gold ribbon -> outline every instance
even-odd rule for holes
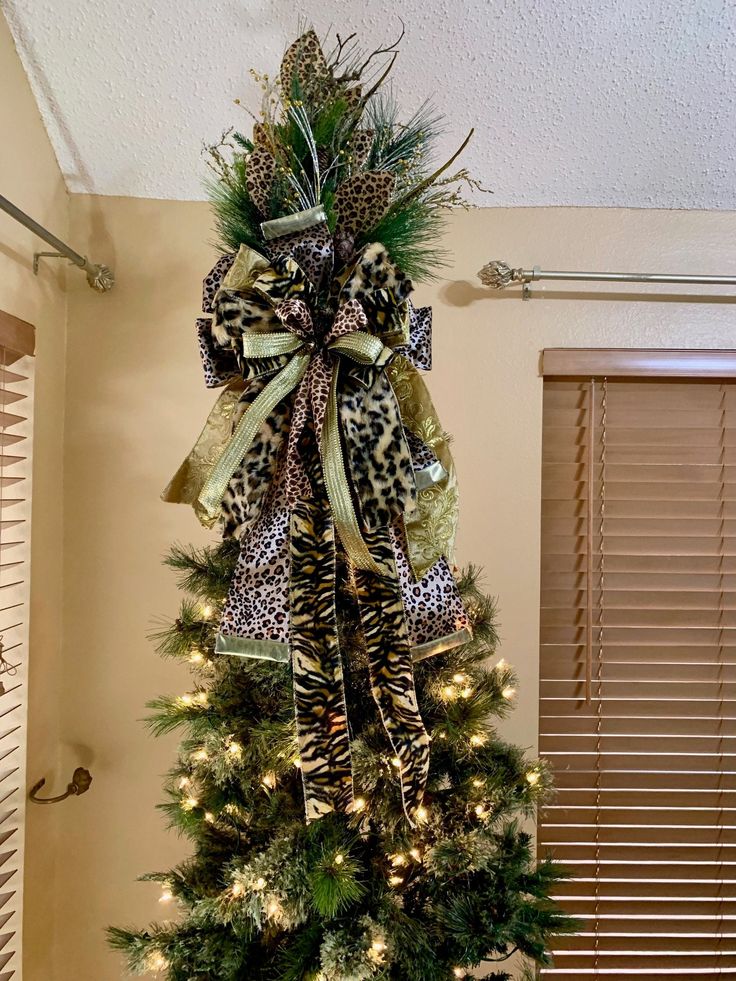
[[[287,363],[264,388],[242,416],[228,443],[211,470],[199,495],[198,502],[210,518],[216,518],[229,483],[262,425],[276,406],[300,384],[313,357],[318,356],[312,343],[289,332],[246,335],[242,338],[243,356],[247,358],[264,358],[292,355]],[[340,359],[334,359],[328,403],[325,412],[320,449],[326,488],[337,532],[350,559],[357,568],[379,572],[363,538],[354,507],[343,454],[339,425],[337,393]],[[362,365],[385,366],[394,355],[379,338],[364,331],[353,330],[327,343],[326,351],[342,355]]]

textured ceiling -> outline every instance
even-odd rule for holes
[[[70,190],[79,192],[184,199],[203,199],[202,143],[215,141],[230,124],[249,125],[233,98],[256,107],[259,91],[246,70],[251,66],[274,73],[286,44],[309,21],[322,33],[330,27],[344,34],[357,31],[368,48],[392,41],[404,20],[407,33],[394,73],[396,94],[408,114],[429,95],[448,120],[441,153],[449,154],[473,125],[477,134],[463,161],[494,193],[477,201],[485,205],[558,205],[736,209],[736,5],[733,0],[401,0],[306,0],[298,9],[288,0],[1,0]]]

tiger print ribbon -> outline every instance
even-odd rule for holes
[[[422,801],[429,763],[429,740],[420,715],[413,681],[412,658],[395,561],[387,527],[363,533],[357,517],[343,453],[337,398],[342,360],[382,371],[395,356],[380,338],[362,329],[368,325],[365,311],[357,298],[342,304],[324,338],[319,340],[308,305],[300,298],[282,300],[274,310],[286,331],[242,335],[242,359],[255,361],[254,374],[259,374],[258,359],[286,359],[243,415],[200,492],[199,501],[205,512],[216,516],[229,483],[264,421],[278,403],[296,389],[288,440],[285,477],[291,509],[290,643],[292,652],[296,716],[308,820],[348,806],[353,796],[350,745],[335,609],[335,537],[339,539],[355,571],[356,587],[369,664],[372,690],[398,763],[405,813],[412,822]],[[303,468],[298,447],[311,416],[327,500],[322,507]],[[388,423],[392,431],[403,431],[398,403],[392,394]],[[273,361],[265,362],[263,372],[273,371]]]

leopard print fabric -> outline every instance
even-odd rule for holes
[[[388,525],[398,514],[413,511],[416,506],[416,493],[411,456],[393,391],[386,374],[378,371],[370,388],[356,387],[351,391],[342,394],[340,405],[341,426],[345,442],[347,460],[359,503],[361,516],[366,527],[373,528]]]
[[[335,232],[336,240],[353,239],[360,233],[368,233],[378,222],[389,208],[396,179],[391,172],[357,172],[341,184],[336,192],[334,205],[337,216]]]
[[[363,634],[369,663],[372,694],[379,708],[383,723],[398,759],[404,809],[409,821],[414,823],[417,808],[421,805],[429,768],[429,738],[420,715],[413,677],[410,643],[401,595],[399,590],[393,549],[389,529],[383,528],[365,534],[366,542],[380,570],[379,574],[356,569],[355,580]]]
[[[285,437],[289,425],[290,409],[288,403],[283,402],[278,404],[263,424],[229,483],[222,501],[221,510],[221,526],[224,537],[243,537],[253,526],[259,517],[269,490],[274,484],[283,461]],[[243,414],[266,385],[266,379],[258,379],[251,383],[239,401],[233,416],[233,430],[237,425]]]
[[[400,518],[391,525],[391,537],[411,646],[415,652],[423,645],[440,642],[444,638],[449,638],[461,631],[470,629],[470,623],[448,563],[444,557],[440,558],[420,580],[415,581],[408,558],[403,522]],[[456,640],[455,644],[462,643],[466,640]]]
[[[357,299],[362,301],[377,289],[390,290],[397,303],[404,301],[413,290],[412,282],[392,261],[386,248],[381,243],[372,243],[363,250],[352,268],[335,281],[335,287],[339,292],[340,303],[352,299]]]
[[[214,314],[214,301],[217,293],[221,286],[223,280],[229,271],[235,260],[235,253],[230,253],[220,257],[203,281],[202,311],[207,314]]]
[[[213,388],[219,387],[240,374],[237,357],[232,350],[223,350],[220,346],[215,344],[212,335],[212,319],[208,318],[198,318],[196,322],[198,345],[204,373],[206,388]]]
[[[270,217],[270,198],[276,174],[276,161],[267,147],[261,144],[257,144],[248,156],[246,168],[246,187],[250,198],[264,217]]]
[[[268,244],[268,250],[271,256],[284,255],[292,257],[298,264],[318,292],[328,284],[332,276],[333,266],[333,239],[326,222],[321,222],[306,229],[272,239]]]

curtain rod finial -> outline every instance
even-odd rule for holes
[[[504,260],[492,260],[483,267],[477,274],[482,284],[494,289],[504,289],[513,283],[522,281],[521,274],[523,270],[511,268]]]

